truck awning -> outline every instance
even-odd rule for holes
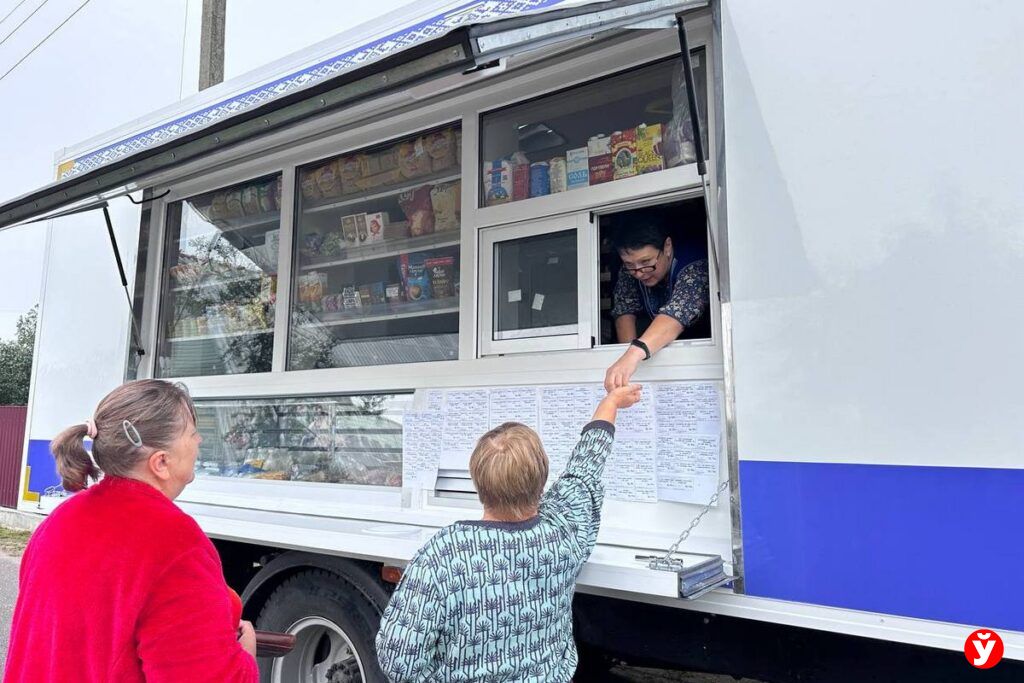
[[[501,58],[602,32],[628,28],[665,28],[673,26],[677,13],[706,6],[708,0],[477,0],[470,2],[435,1],[402,24],[374,37],[362,26],[267,67],[202,92],[101,137],[77,150],[58,166],[57,181],[0,205],[0,229],[55,217],[69,207],[82,210],[145,187],[145,177],[318,115],[443,76],[486,68]],[[297,60],[316,54],[320,57],[296,69]]]

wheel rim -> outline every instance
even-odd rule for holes
[[[350,638],[336,623],[322,617],[310,616],[295,622],[286,632],[296,636],[296,645],[289,655],[273,660],[271,680],[275,683],[363,683],[365,679],[363,666]]]

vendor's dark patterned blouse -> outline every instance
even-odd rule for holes
[[[692,326],[709,308],[709,287],[708,264],[706,258],[689,263],[678,271],[670,297],[667,291],[668,283],[666,278],[651,289],[657,300],[666,301],[656,312],[670,316],[679,322],[685,328]],[[624,270],[620,271],[613,295],[613,307],[611,313],[613,319],[628,314],[638,315],[647,313],[639,292],[640,282]]]
[[[521,522],[462,521],[439,531],[414,556],[382,617],[376,641],[377,656],[384,674],[394,683],[453,683],[464,681],[535,683],[566,683],[572,678],[578,660],[573,638],[571,606],[576,577],[596,544],[604,493],[601,477],[613,440],[614,427],[609,422],[595,421],[586,426],[563,474],[544,495],[537,517]]]

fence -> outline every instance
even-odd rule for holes
[[[0,406],[0,507],[8,507],[12,508],[17,507],[27,412],[27,406]]]

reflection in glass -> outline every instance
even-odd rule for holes
[[[577,268],[577,237],[575,229],[499,242],[494,247],[495,296],[494,307],[494,339],[499,340],[571,334],[576,334],[578,321]]]
[[[400,486],[402,474],[402,414],[411,406],[412,394],[376,394],[372,395],[215,401],[196,401],[197,421],[204,440],[196,464],[197,476],[248,478],[253,479],[393,486]]]
[[[298,169],[297,188],[300,204],[296,222],[295,261],[288,367],[294,369],[375,365],[453,359],[457,356],[461,207],[461,131],[456,127],[448,127],[364,151],[341,156]]]
[[[271,370],[281,194],[281,177],[273,175],[168,205],[168,231],[161,308],[160,341],[157,368],[159,376],[188,376],[264,372]]]
[[[564,192],[694,163],[696,158],[681,59],[677,58],[590,83],[488,114],[482,118],[481,162],[482,168],[481,205],[488,206]],[[692,63],[705,148],[707,125],[706,65],[703,48],[692,51]]]

